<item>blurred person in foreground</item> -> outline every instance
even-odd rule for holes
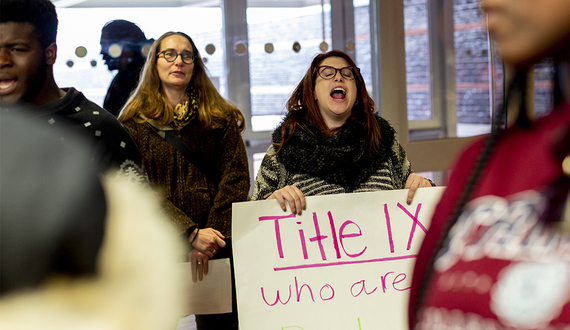
[[[66,127],[59,131],[63,140],[69,139],[66,135],[70,130],[85,137],[102,152],[95,160],[103,165],[102,169],[109,175],[126,177],[130,180],[144,184],[146,180],[141,158],[136,145],[127,131],[115,117],[92,102],[86,99],[84,95],[72,87],[60,89],[56,84],[53,73],[53,66],[56,60],[57,52],[56,38],[58,21],[54,5],[48,0],[1,0],[0,5],[0,108],[12,111],[27,111],[28,117],[38,119],[48,127]]]
[[[208,272],[208,261],[213,258],[231,258],[231,232],[232,202],[246,201],[249,188],[249,172],[245,145],[240,133],[245,127],[244,117],[240,110],[223,98],[217,91],[207,75],[205,67],[197,48],[189,36],[181,32],[167,32],[157,39],[150,51],[138,86],[127,102],[119,117],[138,144],[151,184],[163,194],[165,206],[173,222],[188,239],[190,252],[187,260],[191,263],[193,280],[201,280]],[[233,313],[195,316],[198,329],[237,329],[237,312],[234,285]]]
[[[497,130],[467,148],[456,162],[449,184],[436,209],[429,229],[418,255],[413,276],[409,308],[410,329],[568,329],[570,325],[570,246],[569,215],[570,139],[570,73],[568,63],[570,59],[570,0],[556,0],[538,2],[531,0],[482,0],[482,8],[487,13],[488,26],[504,62],[517,71],[509,87],[503,111],[498,113],[502,117],[510,101],[520,107],[514,125],[504,130]],[[526,74],[534,64],[545,58],[553,58],[556,68],[554,83],[555,108],[549,115],[537,120],[530,120],[526,110]]]
[[[387,121],[375,113],[375,103],[368,93],[359,69],[351,58],[345,53],[334,50],[316,56],[307,72],[287,102],[288,113],[282,123],[273,133],[273,140],[262,162],[255,184],[252,200],[267,199],[276,199],[285,212],[287,201],[292,213],[301,214],[306,206],[305,196],[399,189],[409,189],[406,203],[410,204],[417,187],[432,187],[432,182],[412,172],[411,165],[404,150],[395,137],[396,132]]]
[[[122,107],[126,102],[130,94],[137,85],[140,73],[153,40],[148,40],[139,26],[132,22],[124,20],[113,20],[106,23],[102,29],[100,42],[101,48],[101,54],[105,63],[110,71],[118,70],[109,87],[103,103],[103,108],[116,116],[118,116]]]
[[[62,143],[60,135],[72,136],[58,128],[48,127],[25,114],[16,112],[0,113],[0,320],[0,329],[126,329],[151,330],[174,329],[184,303],[178,264],[184,255],[182,242],[177,240],[174,228],[164,219],[158,199],[148,190],[121,177],[100,175],[101,170],[92,160],[94,153],[90,141],[79,136]]]

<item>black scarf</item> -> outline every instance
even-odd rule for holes
[[[277,154],[277,161],[283,164],[289,172],[312,175],[333,183],[340,185],[348,192],[352,191],[369,178],[383,162],[387,161],[395,156],[391,149],[395,136],[395,132],[388,122],[376,116],[383,138],[382,149],[379,155],[371,153],[366,130],[363,125],[353,120],[345,123],[338,133],[328,138],[323,138],[318,130],[308,125],[306,129],[296,128],[292,136]],[[281,141],[282,124],[273,132],[273,144]]]

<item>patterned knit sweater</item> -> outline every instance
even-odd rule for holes
[[[298,188],[307,196],[333,194],[352,192],[368,192],[382,190],[403,189],[408,177],[412,172],[410,163],[407,158],[404,150],[395,138],[395,131],[385,119],[377,116],[376,118],[381,130],[383,139],[383,152],[379,155],[370,155],[364,127],[360,124],[355,122],[348,123],[335,135],[326,139],[319,137],[318,132],[311,129],[296,129],[292,137],[275,156],[277,149],[274,143],[270,146],[262,162],[255,184],[252,200],[262,199],[271,193],[288,185],[294,185]],[[273,133],[273,142],[280,141],[281,137],[281,126]]]
[[[138,124],[132,119],[126,122],[125,125],[138,145],[151,183],[164,197],[166,213],[182,233],[195,227],[203,228],[210,227],[218,230],[227,238],[231,237],[231,206],[233,202],[246,201],[249,188],[249,170],[245,146],[236,123],[232,120],[225,122],[222,128],[206,131],[200,124],[198,118],[194,118],[191,122],[175,133],[208,164],[220,182],[216,184],[210,179],[166,141],[150,128],[148,124]]]

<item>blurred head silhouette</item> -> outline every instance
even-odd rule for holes
[[[124,20],[114,20],[105,24],[102,30],[101,41],[100,41],[103,58],[110,71],[119,70],[110,85],[102,107],[117,116],[132,91],[136,86],[138,82],[138,76],[145,62],[147,54],[154,40],[152,39],[147,39],[141,29],[134,23]]]
[[[50,127],[36,121],[21,107],[0,107],[0,116],[0,242],[0,329],[49,329],[68,330],[84,328],[97,329],[134,329],[141,330],[174,329],[186,305],[186,298],[181,294],[183,281],[177,268],[185,255],[183,244],[161,211],[159,202],[153,192],[118,176],[103,175],[94,161],[90,142],[60,127]]]
[[[21,109],[0,110],[0,146],[3,154],[0,160],[0,229],[0,296],[7,293],[36,287],[57,275],[78,276],[95,274],[97,254],[102,243],[107,204],[96,166],[93,162],[90,144],[81,137],[66,133],[66,142],[62,142],[61,133],[58,129],[37,123]]]
[[[102,30],[100,43],[101,47],[101,53],[106,64],[109,70],[123,70],[139,63],[144,63],[145,58],[152,41],[147,39],[139,26],[132,22],[124,20],[114,20],[105,24]]]
[[[517,68],[530,66],[546,57],[550,57],[557,61],[562,60],[566,61],[570,60],[568,43],[570,39],[570,2],[566,0],[551,0],[543,2],[538,6],[538,2],[531,0],[482,0],[482,8],[488,16],[488,25],[490,33],[498,44],[501,57],[507,63]]]

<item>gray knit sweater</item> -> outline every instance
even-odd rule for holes
[[[368,192],[382,190],[403,189],[408,177],[412,172],[410,163],[407,158],[404,150],[394,136],[395,132],[384,119],[377,117],[386,143],[385,154],[380,159],[371,163],[373,168],[368,170],[368,174],[350,189],[343,185],[328,179],[327,176],[314,173],[310,174],[300,170],[292,170],[286,166],[282,160],[288,153],[282,149],[276,156],[276,146],[270,145],[260,167],[256,180],[252,200],[262,199],[277,190],[289,185],[294,185],[302,191],[305,196],[335,194],[350,192]],[[307,154],[298,156],[301,163],[315,151],[321,147],[323,141],[310,141],[314,135],[298,129],[295,133],[301,136],[298,140],[302,144],[306,143]],[[361,148],[367,151],[368,145],[358,143],[358,137],[349,136],[346,140],[354,148]],[[342,144],[321,152],[326,157],[345,150]],[[308,163],[327,163],[327,159],[319,159],[315,161],[312,160]],[[351,166],[347,164],[345,172],[351,172]],[[338,159],[332,159],[329,161],[338,161]]]

